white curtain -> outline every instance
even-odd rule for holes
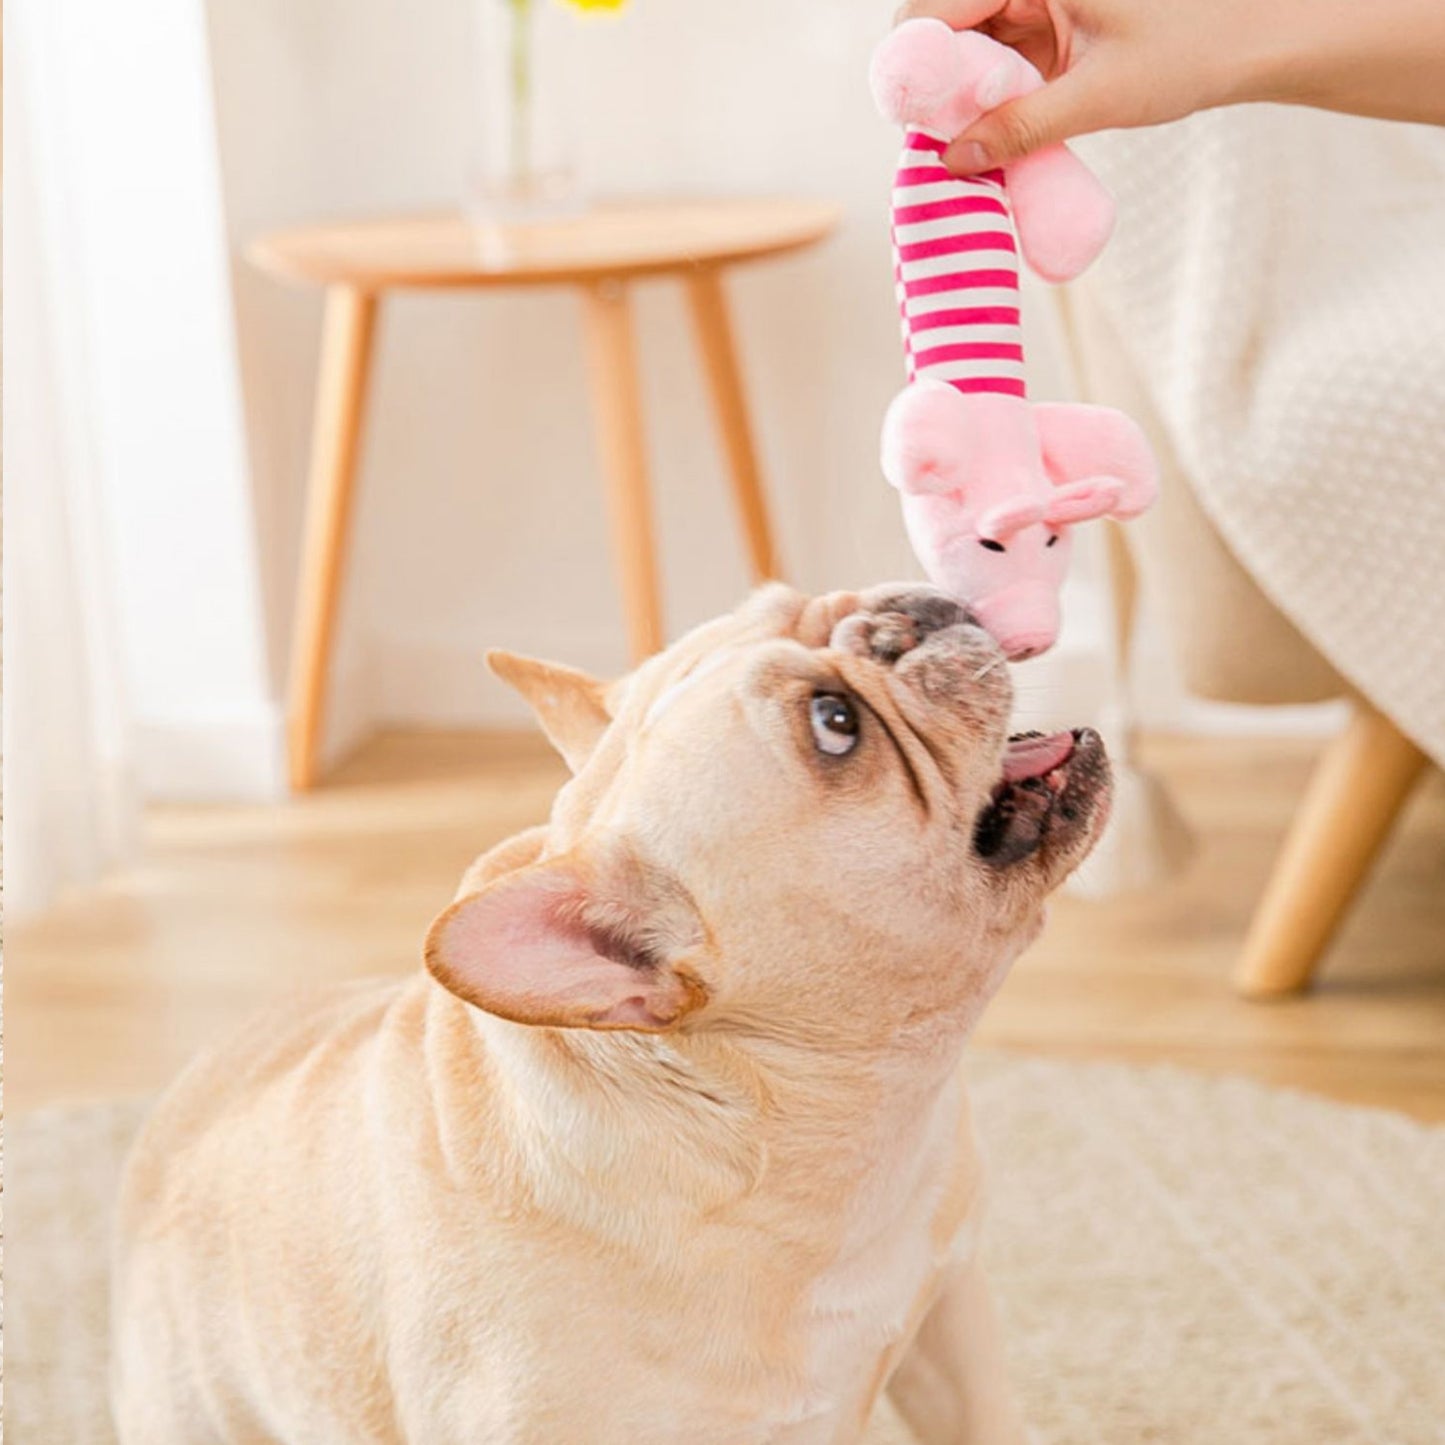
[[[23,33],[8,36],[5,150],[4,347],[4,855],[7,916],[13,920],[42,908],[67,886],[91,881],[125,854],[135,837],[136,817],[121,704],[116,635],[111,623],[98,509],[96,414],[86,391],[86,341],[79,306],[59,304],[75,272],[67,264],[65,218],[41,181],[44,171],[26,115],[27,93],[39,78],[27,67]]]

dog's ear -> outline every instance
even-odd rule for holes
[[[707,989],[687,959],[699,951],[705,935],[694,905],[682,887],[660,870],[641,862],[623,845],[587,847],[504,874],[473,895],[459,899],[433,923],[425,943],[428,970],[449,991],[484,1010],[521,1023],[550,1026],[661,1031],[675,1025],[706,1002]]]
[[[577,669],[529,658],[501,650],[490,650],[485,660],[494,674],[522,694],[532,708],[548,738],[574,774],[582,768],[612,719],[606,705],[606,684]]]

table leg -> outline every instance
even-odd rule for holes
[[[714,408],[728,462],[734,498],[745,537],[752,575],[756,583],[780,577],[781,571],[750,423],[728,307],[718,270],[704,269],[691,276],[686,282],[693,319]]]
[[[361,429],[377,307],[377,295],[346,285],[334,285],[327,291],[312,437],[312,450],[300,574],[295,605],[288,716],[289,772],[293,790],[307,790],[315,783],[337,607],[346,561]]]
[[[636,664],[662,647],[664,639],[634,331],[629,293],[621,282],[607,281],[583,288],[589,374],[599,446],[606,478],[614,552],[617,560],[631,654]]]

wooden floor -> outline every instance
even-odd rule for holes
[[[140,862],[104,887],[73,898],[7,938],[7,1088],[9,1108],[157,1088],[199,1047],[226,1030],[246,1011],[302,982],[416,968],[423,931],[473,854],[543,816],[563,773],[541,741],[532,735],[396,734],[367,745],[322,791],[282,807],[159,808],[150,815]],[[1043,938],[1021,962],[979,1031],[983,1045],[1058,1056],[1153,1061],[1234,1072],[1445,1120],[1445,785],[1434,775],[1417,798],[1311,996],[1280,1004],[1237,1001],[1225,983],[1235,949],[1313,757],[1313,746],[1297,742],[1153,739],[1146,755],[1171,782],[1204,844],[1189,875],[1146,896],[1101,905],[1061,898]]]

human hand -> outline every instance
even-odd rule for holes
[[[944,161],[959,174],[973,173],[1074,136],[1102,129],[1159,124],[1210,107],[1244,101],[1287,102],[1398,120],[1445,124],[1445,4],[1438,0],[1177,0],[907,0],[897,18],[934,17],[958,30],[977,29],[1022,53],[1043,74],[1046,85],[985,115],[952,143]]]
[[[980,171],[1080,134],[1108,128],[1161,123],[1231,99],[1245,98],[1247,69],[1238,54],[1238,31],[1228,21],[1239,0],[1186,4],[1161,0],[909,0],[898,13],[898,21],[931,16],[959,30],[976,28],[1019,51],[1045,76],[1046,86],[989,112],[954,140],[944,158],[951,169],[964,174]]]

